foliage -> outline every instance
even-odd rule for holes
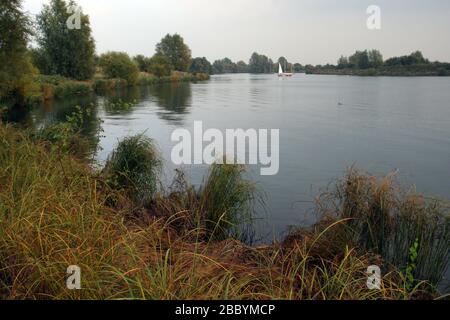
[[[134,57],[133,60],[137,65],[139,69],[139,71],[144,72],[149,72],[149,59],[143,55],[138,55]]]
[[[136,84],[139,74],[139,70],[137,66],[130,58],[127,53],[117,52],[109,52],[101,55],[99,64],[107,78],[118,78],[123,79],[127,81],[130,86]]]
[[[406,270],[406,287],[408,290],[412,290],[415,281],[414,274],[416,270],[417,266],[416,264],[418,255],[419,239],[416,239],[413,245],[410,247],[409,252],[409,261]]]
[[[43,9],[37,17],[38,35],[37,40],[39,47],[34,54],[37,65],[41,72],[47,74],[56,74],[79,80],[91,79],[95,71],[95,44],[92,34],[89,17],[81,12],[81,28],[72,30],[68,28],[67,23],[71,15],[68,11],[69,6],[77,6],[74,1],[67,2],[63,0],[51,0],[50,5],[44,5]]]
[[[31,24],[29,18],[22,10],[22,0],[0,1],[0,96],[0,100],[14,93],[19,99],[26,100],[35,88],[33,87],[32,78],[36,71],[32,65],[26,49],[27,43],[31,34]]]
[[[83,159],[89,155],[95,147],[98,141],[90,141],[82,136],[82,131],[84,123],[84,119],[90,115],[92,111],[88,108],[83,110],[77,105],[75,112],[74,112],[66,117],[66,121],[52,124],[43,127],[31,135],[34,140],[44,143],[51,151],[55,151],[59,153],[65,153],[73,155]]]
[[[256,52],[252,54],[252,55],[249,62],[249,72],[258,74],[259,73],[272,73],[273,71],[273,65],[274,65],[271,59],[264,55],[260,55]]]
[[[199,73],[212,74],[212,66],[210,62],[204,57],[198,57],[193,59],[192,60],[189,69],[190,74],[191,73]]]
[[[388,66],[396,66],[400,65],[405,66],[409,66],[423,64],[430,64],[429,60],[425,59],[420,51],[416,51],[407,56],[394,57],[387,60],[386,59],[385,65]]]
[[[236,73],[237,71],[237,65],[228,58],[223,58],[225,59],[217,60],[215,61],[212,66],[213,74],[223,74]]]
[[[238,61],[236,64],[236,72],[239,73],[248,73],[249,71],[248,64],[243,61]]]
[[[148,71],[157,77],[161,78],[162,77],[171,75],[173,70],[173,66],[171,63],[170,59],[166,56],[158,54],[155,54],[148,62]]]
[[[180,35],[176,34],[172,35],[168,34],[156,45],[156,54],[159,55],[166,56],[170,61],[172,65],[176,71],[187,71],[191,61],[191,51],[188,46],[184,43],[184,39]]]
[[[107,176],[109,184],[112,188],[126,191],[129,196],[139,205],[148,205],[153,198],[156,191],[157,191],[158,177],[162,162],[158,151],[155,146],[153,141],[142,134],[135,136],[124,138],[108,158],[103,172]]]

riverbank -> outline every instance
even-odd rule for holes
[[[359,76],[371,76],[376,77],[376,76],[399,77],[438,77],[450,76],[450,69],[442,67],[435,67],[427,65],[419,65],[406,67],[401,66],[385,67],[362,69],[346,68],[340,69],[336,67],[331,68],[325,67],[315,67],[306,69],[306,74],[325,75]]]
[[[263,246],[251,246],[230,237],[217,236],[216,230],[229,228],[225,214],[232,208],[242,208],[234,214],[240,214],[255,190],[241,177],[242,168],[217,166],[210,173],[203,186],[198,191],[179,175],[177,187],[169,191],[149,188],[150,200],[127,188],[135,185],[112,176],[110,172],[120,172],[121,154],[149,159],[138,170],[150,174],[138,178],[148,177],[144,186],[152,186],[155,179],[154,154],[148,150],[152,146],[136,138],[116,149],[108,168],[92,170],[74,148],[78,137],[72,124],[56,129],[61,134],[49,135],[32,134],[9,125],[0,124],[0,257],[0,297],[10,299],[302,299],[384,299],[435,298],[439,296],[433,288],[441,275],[447,247],[441,247],[449,241],[448,221],[444,217],[445,209],[417,195],[402,196],[391,176],[381,179],[351,171],[335,190],[318,198],[316,211],[324,218],[312,228],[292,230],[283,241]],[[65,271],[69,265],[78,265],[82,270],[82,290],[74,291],[66,290]],[[379,265],[383,271],[381,290],[367,290],[367,271],[369,265]],[[238,188],[228,188],[230,197],[224,198],[222,184],[231,185]],[[215,217],[203,215],[205,206],[216,213]],[[122,152],[132,147],[140,152]],[[48,136],[56,138],[49,143]]]
[[[113,79],[109,79],[101,76],[95,76],[92,80],[84,81],[79,81],[59,76],[38,75],[34,77],[33,85],[30,85],[29,90],[23,94],[24,98],[23,103],[28,106],[37,104],[57,98],[58,99],[85,95],[93,93],[100,94],[110,91],[134,86],[151,85],[165,83],[188,82],[196,82],[209,80],[209,75],[200,73],[195,74],[180,72],[174,72],[169,76],[157,77],[148,73],[141,72],[136,82],[131,84],[124,79],[117,78]]]

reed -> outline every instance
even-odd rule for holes
[[[344,226],[347,239],[351,243],[358,246],[364,252],[370,251],[380,255],[386,264],[392,264],[404,272],[409,264],[410,248],[418,241],[417,264],[412,273],[417,283],[424,279],[437,286],[442,279],[450,259],[450,222],[448,206],[441,201],[426,198],[413,192],[404,192],[395,181],[395,175],[389,175],[383,178],[379,178],[351,169],[343,181],[339,182],[335,190],[324,194],[319,200],[319,213],[323,215],[332,215],[340,219],[348,219],[348,223]]]
[[[108,158],[104,170],[104,174],[107,178],[110,185],[115,188],[121,190],[126,190],[130,197],[135,200],[137,204],[141,206],[148,205],[152,200],[157,190],[158,182],[158,178],[162,163],[160,155],[152,139],[148,138],[143,133],[135,136],[125,138],[119,142],[117,146]]]

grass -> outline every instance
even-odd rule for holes
[[[158,177],[161,169],[162,161],[158,151],[153,141],[142,134],[130,137],[119,142],[117,147],[108,158],[104,170],[104,174],[107,178],[109,184],[116,189],[125,190],[131,198],[140,206],[148,205],[153,199],[158,187]]]
[[[413,192],[405,192],[396,184],[394,175],[389,175],[383,178],[379,178],[351,169],[343,181],[339,183],[334,191],[323,195],[319,200],[321,216],[331,212],[337,219],[351,219],[345,226],[345,233],[350,241],[366,252],[370,251],[380,255],[385,263],[393,265],[405,272],[410,261],[410,251],[417,241],[415,269],[411,271],[416,281],[425,280],[429,281],[432,285],[437,286],[442,279],[450,260],[450,220],[449,209],[444,202],[426,198]]]
[[[135,206],[126,191],[112,188],[104,174],[95,170],[66,153],[48,149],[46,143],[35,139],[26,132],[8,125],[0,124],[0,297],[4,299],[250,299],[258,300],[277,299],[401,299],[437,297],[424,282],[417,283],[411,288],[407,288],[408,282],[401,270],[389,265],[384,274],[381,290],[368,290],[366,269],[371,264],[383,264],[382,257],[353,243],[354,233],[348,231],[352,217],[344,218],[335,214],[325,218],[312,229],[292,232],[283,242],[262,246],[249,246],[233,239],[203,238],[205,222],[189,224],[184,211],[165,216],[144,207],[140,216],[129,215]],[[250,201],[248,186],[244,187],[240,178],[241,170],[218,166],[213,168],[202,189],[195,189],[179,176],[179,184],[174,186],[169,195],[155,194],[153,209],[164,206],[174,206],[164,212],[203,203],[218,214],[223,208]],[[70,291],[65,286],[66,269],[70,265],[79,265],[82,271],[82,290]],[[230,189],[235,196],[218,195],[220,188],[231,185]],[[142,145],[146,151],[150,145],[137,138],[131,145]],[[149,154],[133,154],[130,158],[145,159]],[[158,197],[167,199],[158,207]],[[125,168],[137,168],[126,163]],[[419,252],[417,263],[419,267],[421,259]],[[113,206],[110,200],[112,196],[115,200]],[[241,190],[248,196],[240,195]]]

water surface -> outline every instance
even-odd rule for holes
[[[310,210],[313,198],[337,178],[341,178],[348,167],[353,166],[382,175],[398,170],[398,178],[406,187],[414,184],[418,191],[429,195],[450,199],[450,78],[392,78],[384,77],[370,78],[334,76],[297,75],[290,79],[282,80],[272,75],[214,75],[208,82],[170,84],[132,89],[102,97],[85,97],[57,102],[35,109],[26,120],[37,127],[49,122],[64,120],[75,105],[90,106],[103,121],[103,136],[100,141],[101,150],[97,157],[103,162],[121,137],[142,132],[156,140],[166,160],[165,178],[169,181],[174,168],[169,159],[173,145],[169,138],[174,129],[182,127],[192,130],[194,121],[202,120],[205,128],[280,129],[280,170],[277,176],[261,177],[257,167],[250,167],[252,177],[268,195],[266,212],[259,212],[265,222],[259,229],[260,236],[267,238],[279,236],[291,225],[309,225],[315,220]],[[190,166],[185,168],[194,184],[201,183],[206,170],[206,166]],[[130,104],[124,109],[118,109],[114,105],[124,101]],[[94,133],[96,127],[87,123],[87,132]]]

